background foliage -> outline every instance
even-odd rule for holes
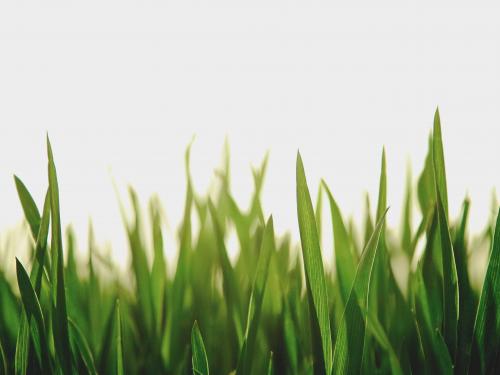
[[[77,256],[74,234],[69,230],[62,236],[57,175],[51,146],[48,140],[48,187],[44,205],[38,206],[19,177],[14,179],[32,240],[31,263],[24,265],[16,259],[16,275],[8,275],[6,265],[15,260],[5,255],[0,265],[0,373],[115,374],[155,373],[236,374],[375,374],[492,374],[500,367],[500,217],[490,219],[484,232],[470,239],[466,229],[470,202],[465,198],[460,218],[449,218],[446,176],[439,115],[436,111],[427,158],[415,188],[409,177],[401,225],[397,231],[386,228],[387,194],[385,151],[382,155],[379,194],[374,216],[368,203],[362,226],[346,221],[327,183],[322,180],[314,208],[301,156],[297,154],[297,212],[301,244],[293,244],[288,235],[275,234],[272,216],[266,216],[260,199],[268,157],[253,171],[254,191],[249,208],[243,210],[231,195],[229,157],[217,175],[219,183],[216,193],[202,196],[195,191],[189,172],[189,147],[186,153],[187,187],[183,219],[178,231],[178,254],[175,265],[167,265],[163,243],[164,214],[157,198],[150,199],[147,210],[149,218],[145,220],[136,192],[128,190],[134,216],[129,217],[120,202],[131,254],[130,270],[124,275],[97,247],[90,228],[88,258],[84,260]],[[322,260],[323,203],[330,208],[334,250],[333,267],[327,267]],[[228,235],[234,229],[240,247],[235,261],[230,260],[226,246]],[[486,252],[488,260],[484,268],[477,264],[477,253]],[[419,215],[414,214],[414,201],[418,201]],[[418,215],[417,227],[411,224]]]

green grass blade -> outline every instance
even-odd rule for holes
[[[55,165],[50,141],[47,136],[48,169],[50,196],[51,201],[52,243],[53,260],[52,265],[53,280],[52,280],[55,303],[55,310],[53,313],[53,320],[54,342],[56,349],[57,358],[64,374],[72,374],[72,357],[70,347],[68,328],[68,322],[65,293],[63,259],[63,253],[59,199],[59,192]]]
[[[21,263],[16,259],[16,270],[18,283],[24,308],[28,321],[33,317],[36,324],[40,341],[37,345],[41,348],[42,356],[42,361],[41,366],[43,371],[51,372],[51,367],[48,346],[48,344],[45,333],[45,324],[40,304],[37,296],[33,288],[28,275]]]
[[[327,193],[330,205],[334,238],[335,259],[336,269],[344,304],[347,302],[352,286],[356,271],[356,264],[346,228],[343,221],[340,210],[328,187],[324,181],[322,185]]]
[[[192,330],[191,335],[192,357],[192,361],[193,375],[209,375],[209,367],[208,360],[203,339],[197,323],[195,320]]]
[[[313,345],[315,374],[323,373],[330,374],[332,369],[332,347],[330,325],[328,307],[328,300],[326,284],[321,253],[316,225],[315,217],[301,157],[299,152],[297,155],[296,174],[297,194],[297,210],[305,271],[308,296],[309,301],[311,326]]]
[[[97,371],[95,365],[94,359],[88,343],[85,337],[81,331],[78,327],[76,323],[69,319],[70,337],[78,350],[82,358],[87,370],[89,374],[93,375],[97,375]]]
[[[49,227],[50,215],[50,195],[48,190],[45,199],[42,218],[39,226],[39,230],[35,247],[35,257],[30,275],[31,282],[34,283],[34,288],[35,292],[39,297],[41,288],[43,272],[43,265],[45,264],[45,260],[47,248],[47,239]],[[25,314],[22,314],[16,342],[16,347],[14,365],[16,375],[25,375],[27,370],[29,349],[30,339],[29,340],[30,334],[29,325]]]
[[[268,221],[264,230],[261,249],[249,304],[246,330],[243,344],[238,363],[237,372],[238,375],[247,375],[251,374],[254,360],[254,353],[259,323],[269,270],[269,266],[272,254],[275,252],[274,229],[272,215]]]
[[[1,340],[0,341],[0,375],[7,375],[8,373],[8,368],[7,361],[5,355],[5,354]]]
[[[238,286],[236,277],[228,256],[224,240],[222,229],[222,225],[219,220],[217,211],[212,202],[209,199],[208,206],[214,225],[214,229],[220,266],[222,270],[223,282],[223,289],[230,317],[231,316],[235,331],[239,342],[243,343],[242,313],[241,308],[240,295],[238,290]]]
[[[366,329],[366,312],[369,311],[370,287],[374,266],[376,260],[379,241],[385,217],[384,213],[378,223],[363,253],[357,269],[353,285],[349,296],[337,334],[333,356],[334,374],[359,374],[361,367]]]
[[[124,375],[123,349],[122,332],[122,327],[119,300],[117,300],[115,308],[115,327],[116,349],[116,375]]]
[[[468,258],[465,232],[467,223],[470,203],[468,199],[465,199],[463,204],[462,215],[454,241],[453,245],[456,263],[459,288],[459,303],[458,338],[458,342],[456,367],[458,375],[466,374],[470,361],[470,355],[472,342],[474,322],[477,306],[477,301],[473,290],[470,283],[468,272]]]
[[[267,370],[266,374],[269,375],[273,375],[274,371],[273,370],[273,352],[270,352],[268,363]]]
[[[440,110],[436,109],[434,120],[433,135],[433,150],[432,154],[433,160],[435,181],[438,188],[438,193],[440,196],[446,217],[448,221],[448,204],[447,187],[445,165],[440,120],[439,111]]]
[[[382,152],[381,173],[379,183],[379,193],[377,206],[376,219],[377,223],[385,213],[387,208],[387,178],[386,155],[385,148],[383,148]],[[382,237],[384,235],[383,230],[381,233]]]
[[[412,191],[412,179],[411,170],[409,166],[408,168],[405,192],[403,213],[402,222],[401,229],[402,227],[401,241],[401,245],[403,249],[408,255],[411,258],[413,255],[413,251],[412,240],[413,236],[412,231],[412,223],[413,205],[412,198],[413,200]]]
[[[447,344],[452,358],[454,358],[456,352],[458,339],[457,332],[459,309],[459,300],[458,279],[454,254],[450,236],[445,212],[439,195],[438,197],[438,218],[442,251],[443,275],[443,336]]]
[[[474,326],[473,345],[471,356],[470,374],[478,374],[493,373],[500,346],[500,212],[499,210],[496,223],[493,242],[490,254],[486,273],[482,289],[477,313]]]
[[[36,239],[38,235],[41,217],[38,209],[31,195],[26,187],[22,181],[18,177],[14,175],[14,177],[16,188],[22,207],[25,217],[30,227],[33,238]]]

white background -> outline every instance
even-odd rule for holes
[[[415,178],[422,165],[435,108],[439,105],[442,120],[451,212],[456,217],[466,191],[472,197],[471,228],[479,231],[490,214],[491,189],[500,185],[500,8],[486,4],[425,7],[421,1],[329,6],[322,2],[259,1],[241,2],[187,1],[165,5],[155,1],[87,1],[85,6],[66,1],[3,1],[0,6],[0,226],[2,233],[20,223],[22,215],[11,174],[20,175],[41,205],[47,183],[45,137],[47,130],[52,141],[59,177],[63,223],[73,223],[83,247],[89,215],[94,221],[98,242],[112,241],[116,258],[125,259],[127,247],[111,176],[115,178],[122,193],[129,182],[138,190],[143,204],[154,191],[162,197],[172,229],[179,222],[184,194],[183,152],[194,134],[192,169],[199,192],[206,189],[221,156],[225,135],[232,148],[233,189],[240,203],[246,203],[252,190],[250,163],[258,164],[268,149],[271,153],[263,204],[268,213],[274,213],[277,229],[297,232],[295,196],[295,156],[300,147],[311,190],[315,194],[320,176],[327,179],[345,214],[361,218],[364,190],[376,197],[382,146],[386,146],[388,162],[390,225],[399,225],[406,166],[411,159]]]

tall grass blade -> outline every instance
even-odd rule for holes
[[[330,205],[333,230],[335,255],[335,264],[343,300],[344,304],[347,303],[354,279],[357,265],[351,247],[348,234],[342,218],[340,210],[328,187],[324,181],[322,184],[327,194]]]
[[[330,374],[332,369],[332,347],[329,314],[328,309],[328,300],[326,284],[320,247],[314,212],[306,180],[303,164],[300,154],[298,152],[296,167],[297,201],[297,209],[304,264],[306,276],[307,291],[310,311],[311,331],[314,354],[314,368],[315,374]]]
[[[72,374],[72,359],[69,338],[64,279],[62,235],[61,230],[61,224],[59,204],[59,191],[55,165],[51,146],[48,136],[47,138],[48,169],[50,197],[51,203],[52,241],[52,246],[51,250],[53,254],[52,271],[53,277],[52,281],[55,304],[55,308],[52,316],[53,318],[54,342],[56,349],[56,354],[64,374]]]
[[[384,213],[378,223],[367,245],[364,250],[360,261],[358,265],[355,277],[348,300],[346,304],[341,322],[338,331],[333,356],[334,374],[358,374],[361,369],[363,350],[365,343],[366,323],[367,319],[366,314],[370,308],[369,304],[370,296],[370,286],[377,254],[378,245],[385,217]]]
[[[262,242],[257,268],[249,304],[246,330],[242,348],[238,362],[237,375],[247,375],[251,374],[254,358],[254,354],[257,335],[263,300],[268,276],[270,260],[272,255],[275,251],[273,218],[272,220],[272,215],[268,220],[265,227]]]
[[[496,366],[500,349],[500,209],[497,216],[494,237],[488,262],[487,270],[482,289],[477,313],[474,326],[473,345],[471,356],[470,374],[493,374]]]

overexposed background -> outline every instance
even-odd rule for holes
[[[387,149],[390,214],[389,225],[399,224],[407,163],[411,162],[415,178],[422,165],[436,105],[440,108],[443,130],[451,213],[456,217],[466,191],[472,198],[471,229],[480,230],[490,215],[491,189],[500,185],[500,7],[488,4],[427,6],[421,1],[329,6],[325,2],[251,1],[246,4],[232,1],[184,1],[167,5],[154,1],[86,1],[84,6],[64,1],[7,1],[0,4],[0,227],[4,231],[20,223],[22,215],[11,174],[20,175],[40,205],[47,185],[45,135],[50,134],[58,169],[63,223],[73,223],[81,245],[85,247],[88,217],[92,217],[98,242],[112,241],[116,258],[125,260],[127,247],[111,176],[122,191],[129,182],[138,190],[143,204],[153,191],[162,197],[172,229],[179,223],[184,196],[183,152],[194,134],[192,170],[198,191],[204,191],[219,164],[226,135],[231,145],[233,189],[238,200],[245,204],[253,188],[250,170],[270,149],[270,161],[263,199],[265,209],[274,215],[277,228],[297,234],[295,195],[295,151],[301,149],[312,194],[316,192],[320,176],[326,179],[345,213],[360,219],[366,191],[376,198],[382,146]]]

